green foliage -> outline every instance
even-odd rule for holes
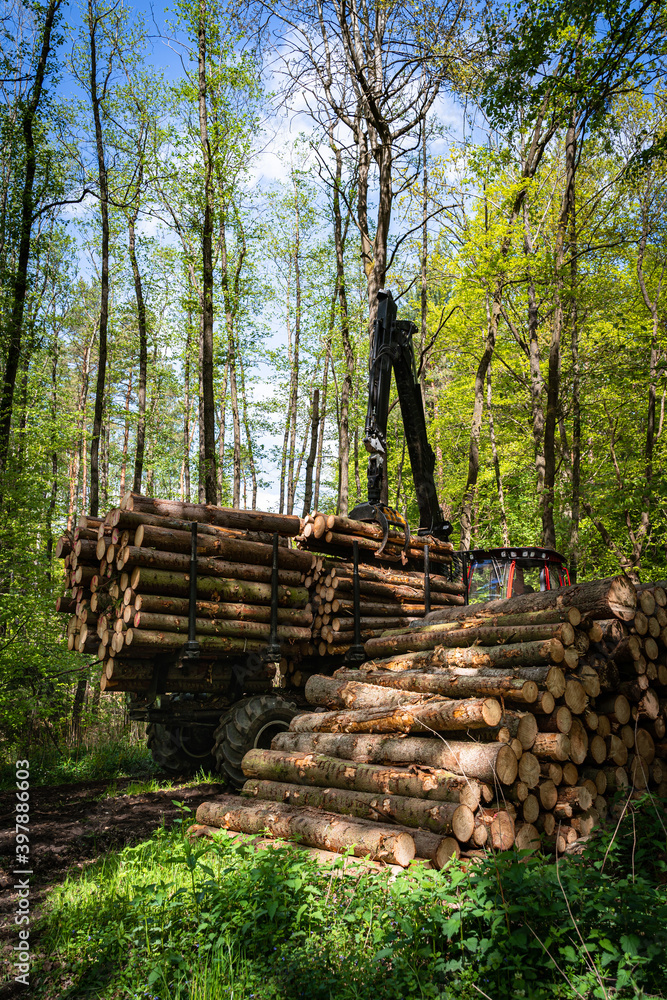
[[[505,854],[466,865],[453,862],[440,874],[418,866],[397,877],[357,869],[342,876],[343,858],[330,871],[288,848],[253,850],[248,843],[221,838],[212,844],[190,843],[182,833],[159,831],[150,841],[114,854],[51,892],[41,932],[34,995],[40,997],[122,996],[166,998],[222,996],[319,1000],[365,998],[392,1000],[397,996],[462,1000],[476,996],[546,999],[663,997],[667,963],[667,915],[664,811],[648,799],[631,805],[616,833],[595,840],[584,856],[559,861]],[[182,828],[192,819],[184,809]]]
[[[156,768],[145,742],[133,740],[126,733],[116,738],[106,738],[102,741],[64,748],[62,753],[52,746],[43,746],[33,751],[31,758],[31,781],[34,786],[67,784],[85,781],[100,781],[126,777],[146,778],[156,772]],[[0,788],[15,788],[15,761],[25,755],[25,745],[10,745],[4,746],[0,771]]]

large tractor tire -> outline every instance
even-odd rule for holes
[[[171,775],[191,775],[203,769],[206,772],[213,771],[215,766],[213,754],[213,733],[211,727],[182,725],[170,727],[163,724],[151,723],[147,731],[147,742],[154,761],[162,770]]]
[[[276,695],[265,694],[242,699],[234,704],[222,718],[215,732],[215,741],[214,754],[217,768],[228,780],[233,787],[240,788],[245,780],[241,765],[244,755],[252,748],[269,749],[274,736],[289,729],[290,720],[299,712],[297,706]]]

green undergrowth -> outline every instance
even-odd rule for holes
[[[324,869],[305,854],[286,848],[254,851],[249,844],[225,839],[191,844],[182,832],[192,818],[184,809],[181,829],[157,831],[151,840],[111,855],[51,891],[35,945],[36,962],[31,979],[32,995],[42,998],[93,998],[283,1000],[394,1000],[398,997],[467,1000],[471,998],[618,998],[667,996],[667,864],[664,809],[648,798],[630,805],[614,836],[608,833],[590,842],[585,856],[553,861],[508,853],[466,864],[454,861],[440,873],[417,866],[396,877],[364,868],[341,876],[343,861]]]
[[[162,791],[163,792],[172,790],[198,786],[204,784],[225,784],[225,778],[220,773],[207,772],[202,769],[194,776],[187,778],[175,778],[171,779],[162,775],[146,779],[132,780],[127,784],[117,785],[115,781],[110,784],[99,797],[99,799],[120,796],[135,796]]]
[[[102,781],[125,777],[146,779],[159,774],[160,770],[153,761],[149,750],[145,743],[132,740],[126,734],[87,745],[65,747],[60,751],[53,746],[40,748],[31,752],[18,748],[6,748],[3,753],[4,759],[0,765],[0,790],[15,788],[15,760],[20,759],[30,759],[31,786],[68,784],[86,781]]]

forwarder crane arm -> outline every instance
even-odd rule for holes
[[[378,307],[371,346],[369,369],[369,388],[364,443],[369,454],[367,474],[368,484],[368,502],[358,506],[349,514],[352,519],[380,521],[387,535],[389,524],[409,531],[402,518],[382,503],[383,487],[387,478],[386,457],[386,441],[392,368],[394,373],[420,514],[419,534],[448,539],[453,529],[451,523],[444,518],[439,504],[434,479],[435,456],[428,440],[421,388],[417,378],[412,340],[416,327],[410,321],[396,321],[396,305],[389,291],[379,291]]]

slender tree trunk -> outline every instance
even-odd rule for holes
[[[327,409],[328,372],[331,354],[336,295],[335,291],[332,302],[322,378],[322,399],[317,448],[317,456],[314,485],[313,508],[314,512],[318,509],[324,446],[324,434]]]
[[[51,37],[55,16],[62,0],[49,0],[45,13],[41,47],[30,97],[25,106],[21,119],[21,126],[25,150],[25,171],[22,190],[18,256],[9,294],[9,306],[5,332],[7,351],[0,403],[0,474],[5,472],[8,457],[14,393],[20,357],[25,304],[28,286],[28,272],[32,248],[31,243],[34,203],[33,193],[36,168],[36,154],[33,128],[43,91],[44,79],[51,47]]]
[[[232,412],[233,436],[233,507],[240,508],[241,461],[241,427],[236,366],[237,360],[237,346],[233,333],[230,337],[229,356],[229,370],[230,400]]]
[[[579,540],[581,505],[580,485],[581,481],[581,414],[580,391],[579,327],[578,304],[578,273],[576,249],[577,237],[576,202],[573,201],[571,217],[571,246],[572,252],[570,273],[571,277],[571,333],[572,379],[572,514],[570,544],[569,572],[572,583],[576,583],[579,569]]]
[[[204,417],[203,376],[203,340],[200,327],[199,335],[198,368],[198,381],[199,385],[198,404],[198,503],[206,503],[205,466],[205,440]]]
[[[428,188],[428,171],[426,133],[426,119],[423,117],[421,124],[421,141],[423,189],[422,194],[422,224],[421,285],[420,304],[421,308],[420,341],[420,361],[421,371],[420,382],[422,393],[422,403],[426,409],[426,367],[424,354],[427,341],[428,282],[427,281],[428,253],[428,207],[429,203]]]
[[[492,396],[491,363],[487,370],[487,405],[489,421],[489,429],[493,463],[496,481],[498,497],[501,529],[503,545],[508,546],[510,545],[509,535],[500,465],[495,434],[494,417],[493,413]]]
[[[229,376],[229,355],[227,355],[223,377],[222,386],[220,396],[220,418],[218,448],[218,478],[219,492],[222,502],[225,492],[224,484],[225,466],[226,423],[226,413],[227,395]]]
[[[566,136],[565,163],[565,185],[557,231],[554,258],[555,280],[555,296],[548,364],[547,393],[547,407],[544,440],[545,464],[545,487],[543,511],[542,539],[543,547],[556,548],[556,539],[554,517],[556,461],[555,438],[559,406],[561,343],[563,323],[564,297],[563,265],[571,213],[574,205],[574,184],[576,164],[576,112],[573,106]]]
[[[126,475],[129,446],[130,422],[130,402],[132,391],[132,372],[130,371],[128,375],[128,383],[125,400],[125,410],[124,429],[122,453],[120,480],[120,495],[121,501],[126,491]],[[137,493],[141,490],[135,490]]]
[[[51,489],[46,514],[46,541],[47,579],[51,583],[51,567],[53,548],[53,526],[58,490],[58,451],[57,434],[58,390],[57,378],[58,368],[58,329],[56,323],[54,308],[53,330],[51,378]]]
[[[203,464],[202,473],[205,501],[212,504],[217,504],[216,460],[215,447],[215,408],[213,382],[213,280],[214,276],[212,239],[213,221],[212,194],[212,163],[207,120],[207,18],[209,14],[206,0],[199,1],[198,48],[198,95],[200,138],[204,165],[205,180],[204,185],[204,213],[202,243],[202,289],[203,309],[201,329],[201,375],[203,442]]]
[[[184,408],[183,431],[183,499],[190,503],[191,495],[190,470],[190,423],[191,401],[190,376],[190,358],[192,343],[192,315],[188,309],[184,367]]]
[[[137,401],[138,405],[133,491],[141,492],[143,473],[146,421],[147,347],[147,325],[145,304],[143,294],[142,279],[136,254],[135,227],[138,211],[138,207],[128,220],[128,249],[134,281],[139,339],[139,380]]]
[[[336,160],[336,172],[333,193],[334,237],[335,242],[337,285],[340,320],[341,337],[345,362],[345,370],[342,383],[340,401],[339,434],[339,485],[337,510],[341,516],[346,516],[349,509],[349,466],[350,456],[349,405],[355,370],[355,359],[350,333],[344,258],[345,240],[340,201],[340,190],[342,182],[342,155],[340,149],[332,142]]]
[[[313,475],[317,452],[319,421],[320,423],[319,404],[320,390],[316,388],[313,392],[311,411],[311,435],[310,448],[306,466],[303,512],[301,516],[305,517],[310,512],[312,500],[313,488]]]
[[[293,514],[296,489],[296,479],[294,472],[296,457],[296,448],[298,393],[299,376],[302,297],[301,274],[301,224],[299,191],[293,171],[294,205],[295,214],[294,231],[294,259],[295,299],[294,332],[288,413],[289,435],[287,476],[286,478],[287,490],[286,514]]]
[[[88,0],[88,25],[90,41],[90,92],[94,122],[99,184],[99,194],[102,229],[99,336],[97,381],[90,454],[90,513],[96,517],[99,511],[99,450],[106,382],[108,317],[109,299],[109,244],[110,234],[108,204],[109,200],[108,178],[101,118],[101,101],[98,90],[97,67],[97,35],[98,19],[93,12],[93,0]]]
[[[472,532],[472,519],[479,469],[479,447],[484,401],[484,391],[486,375],[494,352],[500,309],[499,293],[489,302],[488,294],[486,299],[487,321],[487,333],[484,350],[477,369],[475,380],[473,413],[470,432],[468,476],[464,493],[461,517],[460,549],[466,550],[470,548]]]
[[[540,364],[539,335],[539,309],[532,268],[531,260],[534,256],[534,244],[530,226],[529,203],[527,195],[523,204],[524,238],[524,251],[527,261],[528,336],[528,354],[530,378],[530,390],[533,438],[537,484],[537,493],[542,507],[545,501],[544,484],[545,469],[544,446],[544,412],[542,400],[543,382]]]
[[[243,411],[243,420],[246,439],[246,445],[248,453],[248,464],[250,469],[252,488],[252,497],[251,508],[256,510],[258,486],[256,465],[255,461],[252,436],[250,427],[249,412],[247,401],[245,381],[245,375],[242,357],[240,351],[238,356],[239,364],[239,370]]]

